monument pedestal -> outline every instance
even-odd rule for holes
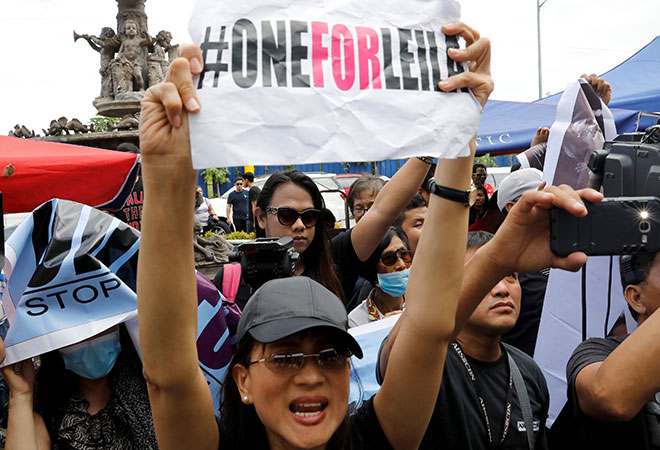
[[[113,117],[122,117],[128,114],[133,114],[140,111],[141,107],[141,101],[144,95],[143,93],[134,92],[130,94],[130,97],[122,99],[97,98],[93,102],[93,104],[96,108],[99,115]]]

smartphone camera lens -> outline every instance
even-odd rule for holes
[[[649,221],[645,220],[644,220],[640,222],[639,229],[641,233],[648,233],[650,230],[651,226]]]

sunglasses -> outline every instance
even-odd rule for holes
[[[330,370],[338,370],[343,369],[347,366],[348,359],[351,355],[350,352],[341,352],[333,348],[329,348],[316,353],[309,354],[299,353],[282,353],[272,354],[258,360],[249,362],[248,366],[255,364],[262,363],[271,371],[278,374],[287,373],[292,373],[302,369],[307,358],[311,358],[315,360],[318,367]]]
[[[397,249],[399,250],[387,252],[381,255],[380,260],[385,266],[393,266],[396,262],[399,257],[404,263],[409,264],[411,263],[412,259],[411,253],[405,249]]]
[[[303,224],[307,229],[315,226],[320,216],[321,211],[316,209],[307,209],[301,212],[289,207],[274,207],[270,206],[265,208],[268,214],[276,214],[280,224],[284,226],[292,226],[300,217]]]

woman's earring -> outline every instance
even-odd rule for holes
[[[248,396],[244,396],[243,399],[244,403],[247,403],[249,399],[249,398]]]

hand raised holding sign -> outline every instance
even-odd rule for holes
[[[450,91],[464,87],[469,87],[483,108],[494,88],[494,84],[490,74],[491,43],[489,39],[480,36],[479,32],[461,22],[456,22],[442,27],[442,31],[448,35],[458,34],[466,40],[466,49],[449,48],[447,51],[450,58],[457,62],[468,62],[469,72],[463,72],[441,81],[437,86],[444,91]]]

